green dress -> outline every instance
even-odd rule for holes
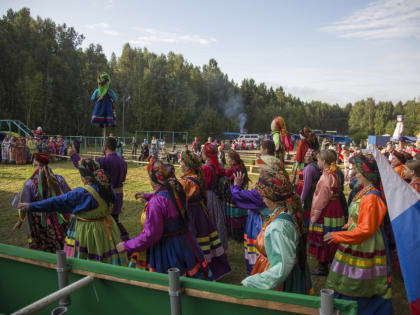
[[[75,229],[75,258],[86,259],[118,265],[126,265],[126,260],[125,254],[117,253],[116,246],[119,241],[120,235],[118,227],[111,215],[111,209],[94,188],[88,185],[82,186],[95,200],[98,204],[98,208],[90,210],[78,212],[76,216],[77,223]]]

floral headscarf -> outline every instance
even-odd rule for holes
[[[186,166],[196,174],[197,174],[199,184],[202,191],[205,191],[206,184],[204,178],[203,172],[201,167],[202,163],[201,158],[191,151],[185,151],[181,153],[181,159]]]
[[[97,78],[99,94],[99,100],[101,100],[106,94],[110,86],[111,80],[111,78],[109,74],[105,72],[98,74]]]
[[[260,168],[266,172],[274,175],[280,172],[282,172],[288,177],[287,173],[284,168],[284,163],[279,159],[271,155],[261,155],[256,161],[256,163]]]
[[[291,216],[296,227],[298,233],[300,237],[306,234],[307,231],[303,215],[302,203],[300,197],[294,193],[292,185],[284,173],[281,172],[274,176],[266,179],[260,177],[258,182],[256,185],[257,190],[260,195],[274,202],[277,202],[286,207],[288,212]]]
[[[115,203],[115,196],[111,188],[109,175],[105,173],[105,171],[101,169],[100,164],[96,160],[90,159],[82,159],[79,163],[78,168],[80,175],[86,179],[91,183],[95,184],[99,190],[99,195],[108,203]]]
[[[384,190],[383,189],[379,171],[376,161],[372,158],[370,159],[367,157],[361,154],[354,156],[355,167],[356,165],[357,170],[375,186],[380,192],[383,200],[385,200]]]

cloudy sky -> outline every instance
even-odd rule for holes
[[[374,1],[360,0],[346,1],[328,0],[318,1],[272,0],[250,1],[246,0],[214,1],[180,0],[175,1],[75,0],[70,1],[50,0],[2,0],[0,4],[0,11],[3,15],[10,8],[17,10],[23,7],[29,7],[33,16],[48,17],[58,23],[65,23],[86,36],[83,46],[93,43],[100,43],[109,58],[113,51],[119,56],[123,46],[127,42],[136,47],[146,47],[151,51],[158,53],[172,52],[183,54],[186,59],[196,65],[203,65],[211,58],[215,58],[223,72],[238,82],[245,78],[251,78],[275,87],[282,86],[286,91],[305,100],[320,100],[344,105],[362,98],[373,97],[378,100],[405,100],[420,97],[420,0],[386,0]]]

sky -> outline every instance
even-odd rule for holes
[[[420,97],[420,0],[381,0],[377,1],[361,0],[325,0],[321,1],[297,0],[218,0],[208,1],[186,0],[169,1],[87,0],[1,0],[0,5],[1,16],[9,9],[18,10],[24,7],[30,8],[32,17],[50,18],[58,24],[67,24],[86,36],[82,47],[86,47],[91,43],[100,43],[109,59],[113,51],[119,57],[125,43],[160,54],[172,51],[183,55],[187,61],[199,66],[206,65],[211,58],[216,59],[221,70],[238,83],[247,78],[252,78],[258,83],[264,83],[275,88],[281,86],[285,91],[306,101],[318,100],[342,105],[369,97],[385,101],[404,101]]]

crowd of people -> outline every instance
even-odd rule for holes
[[[50,137],[47,139],[39,138],[36,136],[10,136],[6,135],[1,143],[1,148],[0,161],[4,164],[13,164],[20,165],[33,163],[34,153],[43,153],[51,155],[59,155],[63,156],[67,155],[67,144],[64,138],[60,136],[54,137]]]
[[[181,176],[176,177],[172,159],[164,161],[158,152],[166,146],[153,137],[150,151],[143,157],[148,159],[147,170],[153,193],[137,192],[134,197],[146,204],[140,215],[140,232],[137,236],[129,235],[118,218],[123,208],[123,186],[127,172],[127,164],[117,153],[117,139],[109,136],[104,143],[104,156],[94,159],[79,159],[77,144],[73,143],[67,152],[81,176],[81,186],[71,191],[63,177],[53,173],[49,165],[49,154],[34,153],[37,168],[13,203],[19,212],[18,227],[25,222],[31,248],[51,252],[64,248],[69,256],[164,273],[171,267],[177,267],[184,276],[217,281],[232,271],[226,254],[230,239],[244,244],[244,268],[248,275],[242,282],[243,286],[305,294],[313,294],[311,275],[327,277],[326,286],[334,290],[337,298],[357,300],[360,314],[392,314],[391,289],[391,260],[396,268],[398,260],[377,165],[372,156],[362,154],[358,148],[320,144],[309,128],[302,128],[291,176],[286,170],[280,142],[261,140],[255,164],[259,167],[259,178],[253,184],[244,163],[232,142],[230,149],[223,141],[219,144],[210,137],[203,145],[195,138],[190,148],[186,145],[181,152],[173,151],[181,168]],[[391,143],[381,151],[389,159],[391,166],[420,194],[420,155],[402,143],[395,146]],[[308,253],[318,261],[318,267],[310,272],[308,265]],[[349,185],[351,192],[347,200],[344,194],[344,185]],[[148,145],[146,141],[142,145],[142,154]],[[344,163],[344,172],[339,168],[338,163]]]

